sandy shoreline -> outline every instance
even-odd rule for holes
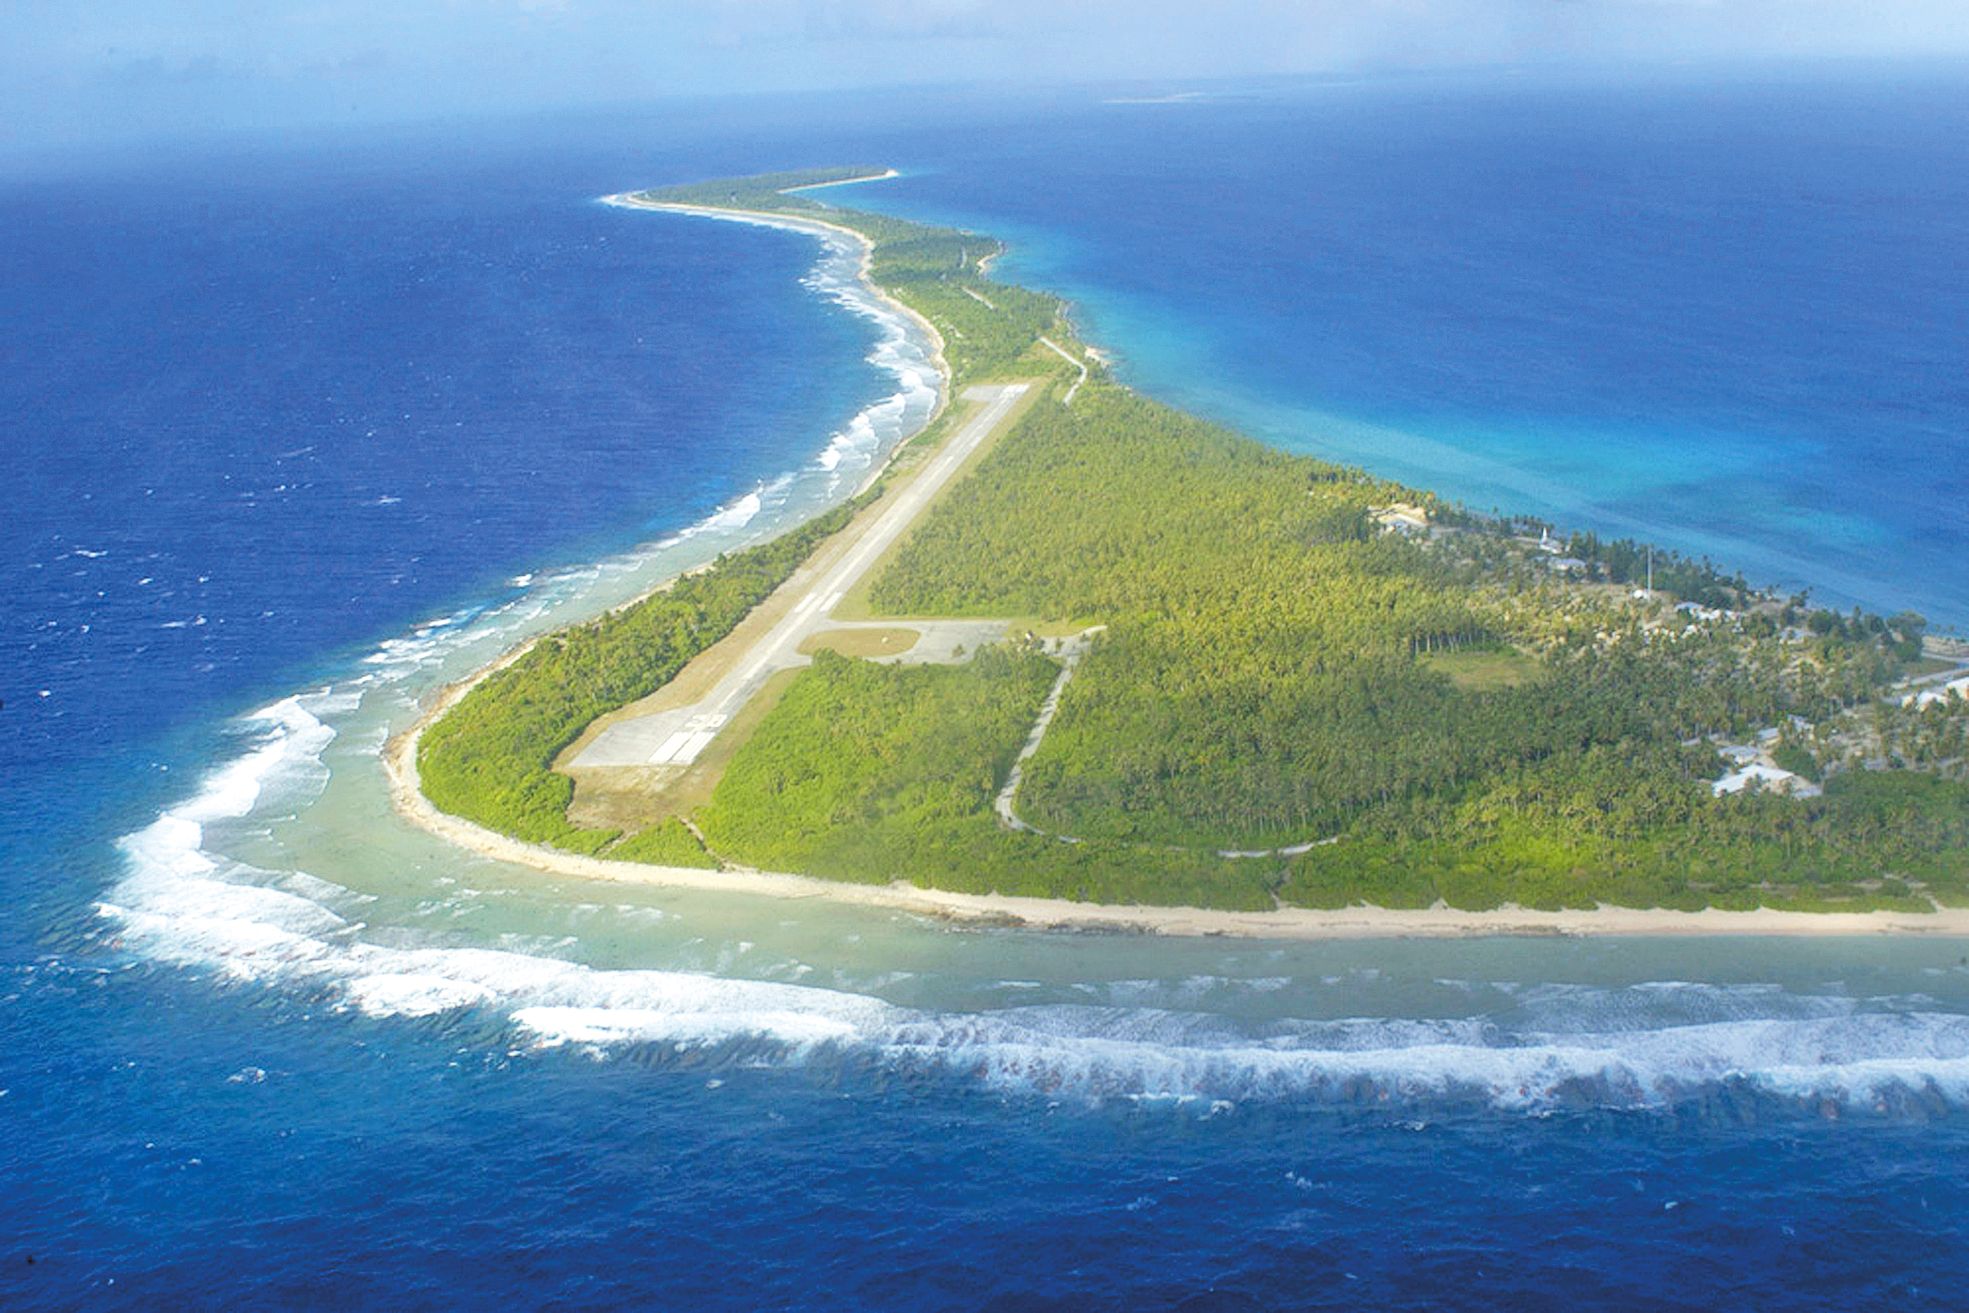
[[[963,894],[911,886],[853,884],[788,873],[657,866],[577,855],[511,838],[436,809],[420,790],[415,758],[422,732],[479,682],[522,655],[535,640],[531,639],[438,693],[410,727],[388,740],[382,758],[393,807],[404,819],[439,838],[488,858],[568,877],[787,899],[821,898],[975,925],[1064,931],[1304,940],[1513,936],[1817,936],[1903,934],[1969,937],[1969,907],[1922,913],[1887,912],[1835,913],[1611,908],[1551,913],[1509,906],[1479,913],[1448,908],[1388,909],[1363,906],[1328,910],[1285,908],[1268,912],[1237,912],[1188,907],[1121,906],[1019,896]],[[850,238],[861,245],[860,280],[873,294],[919,324],[938,347],[934,359],[941,377],[939,413],[949,397],[951,378],[940,333],[927,320],[879,288],[869,276],[874,245],[859,232],[822,220],[764,212],[644,201],[625,194],[604,198],[608,203],[638,209],[667,210]]]
[[[559,875],[672,888],[788,899],[822,898],[977,926],[1061,931],[1301,940],[1515,936],[1812,936],[1902,934],[1969,937],[1969,909],[1946,909],[1932,913],[1831,913],[1607,908],[1554,912],[1508,907],[1478,913],[1441,907],[1409,910],[1366,907],[1239,912],[1187,907],[1117,906],[1028,897],[955,893],[903,884],[861,885],[795,874],[740,869],[714,870],[649,865],[583,856],[520,841],[437,810],[419,790],[415,757],[420,732],[481,680],[523,652],[522,647],[445,691],[410,729],[390,740],[383,757],[392,803],[400,815],[438,837],[489,858]]]
[[[845,226],[814,218],[761,211],[642,200],[635,193],[619,193],[601,198],[607,204],[623,208],[673,212],[825,236],[832,235],[852,241],[860,250],[857,278],[871,295],[917,325],[935,346],[933,361],[940,375],[939,404],[930,421],[948,404],[952,377],[946,358],[944,337],[932,322],[873,282],[871,272],[874,244],[866,235]],[[892,170],[886,174],[815,185],[828,187],[880,180],[898,175]],[[883,466],[878,466],[870,475],[868,484],[878,477]],[[897,451],[907,444],[907,439],[897,444]]]

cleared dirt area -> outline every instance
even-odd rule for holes
[[[921,636],[916,630],[905,628],[874,628],[858,627],[827,630],[810,636],[798,646],[799,653],[810,656],[822,651],[834,652],[845,656],[861,658],[878,658],[898,655],[908,651],[917,644]]]
[[[563,767],[576,784],[568,815],[576,824],[634,832],[672,816],[685,817],[707,802],[733,756],[801,673],[797,668],[779,672],[765,684],[696,758],[685,766]]]

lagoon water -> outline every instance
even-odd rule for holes
[[[1964,518],[1969,80],[1935,72],[1736,87],[1257,86],[1180,104],[1105,104],[1097,94],[752,104],[12,163],[0,192],[0,505],[0,773],[0,1217],[0,1302],[10,1307],[487,1302],[738,1307],[1955,1307],[1969,1205],[1969,944],[1949,941],[1234,944],[964,931],[881,912],[562,881],[458,854],[388,815],[375,750],[427,694],[531,631],[592,612],[837,495],[928,404],[919,345],[856,299],[844,261],[796,235],[610,209],[593,197],[648,182],[844,160],[899,164],[908,175],[857,199],[1011,237],[1002,273],[1061,291],[1132,382],[1290,445],[1582,526],[1652,536],[1830,596],[1969,622]]]
[[[982,227],[1015,240],[1001,273],[1069,295],[1092,339],[1117,351],[1124,379],[1281,445],[1364,466],[1488,509],[1539,514],[1568,526],[1665,543],[1838,605],[1912,609],[1959,628],[1969,619],[1969,160],[1969,72],[1929,68],[1809,76],[1772,73],[1726,86],[1686,79],[1604,87],[1426,80],[1406,85],[1273,88],[1172,104],[1109,104],[995,134],[867,199],[885,208]]]

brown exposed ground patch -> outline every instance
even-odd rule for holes
[[[636,831],[673,816],[687,819],[710,799],[728,764],[759,723],[777,703],[801,671],[791,668],[772,677],[692,763],[686,766],[563,767],[575,781],[575,793],[569,808],[569,817],[576,825]]]
[[[874,658],[898,655],[913,648],[921,637],[917,630],[905,628],[846,628],[825,631],[811,636],[799,645],[798,651],[806,656],[826,651],[857,658]]]

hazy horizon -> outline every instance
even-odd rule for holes
[[[1949,59],[1969,56],[1969,8],[1946,0],[1389,0],[1361,4],[1250,0],[1209,8],[1101,0],[1069,8],[1030,0],[858,0],[687,0],[655,5],[618,0],[457,0],[394,6],[378,0],[326,0],[265,10],[223,0],[113,0],[86,10],[32,0],[10,14],[11,39],[0,57],[0,147],[30,150],[226,132],[601,108],[699,96],[987,86],[1007,89],[1133,83],[1173,90],[1203,82],[1256,78],[1491,70],[1547,73],[1701,65],[1710,70],[1751,72],[1772,62]]]

